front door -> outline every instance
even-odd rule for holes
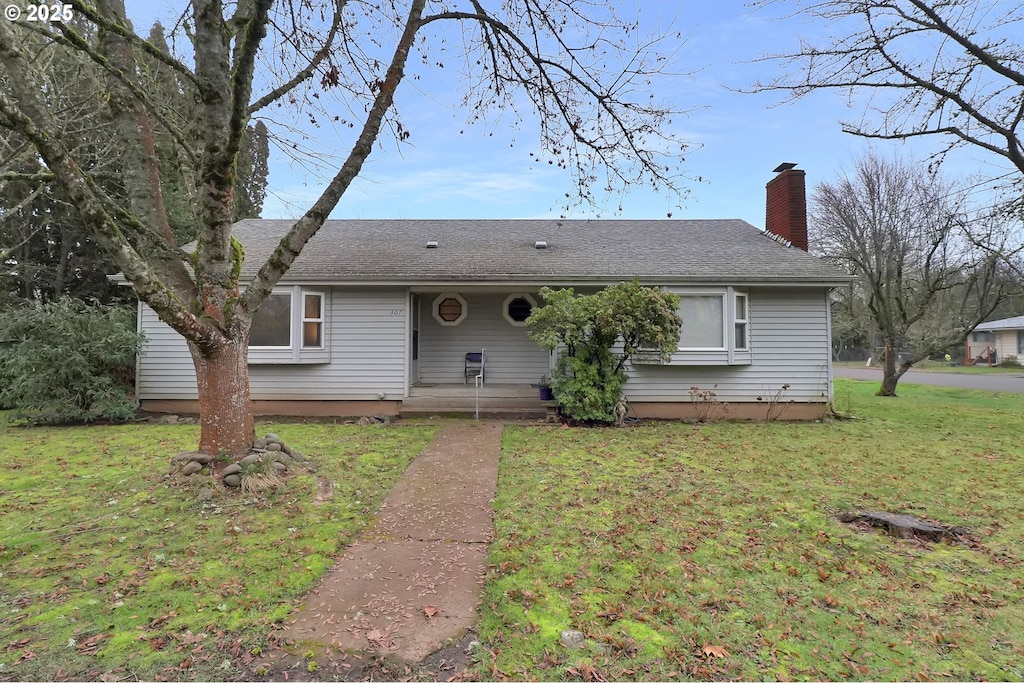
[[[411,328],[410,340],[411,344],[410,353],[410,384],[415,384],[419,382],[419,348],[420,326],[420,295],[413,293],[410,299],[410,309],[411,313],[409,317]]]

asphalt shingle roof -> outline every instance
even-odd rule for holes
[[[843,284],[852,278],[807,252],[781,244],[750,224],[738,219],[694,220],[451,220],[328,220],[297,259],[284,279],[294,282],[365,282],[522,281],[527,282],[616,281],[637,276],[646,281],[673,282],[774,282]],[[233,231],[245,249],[243,277],[254,274],[294,221],[252,219],[238,222]],[[547,241],[547,249],[535,249],[537,240]],[[437,249],[425,248],[428,241],[438,241]]]
[[[986,322],[978,325],[974,330],[981,331],[1007,330],[1018,329],[1024,329],[1024,315],[1015,317]]]

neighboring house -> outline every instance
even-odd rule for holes
[[[1024,315],[1016,317],[987,322],[978,325],[967,339],[967,357],[969,362],[994,364],[1012,356],[1024,361]]]
[[[768,234],[740,220],[328,220],[255,316],[249,354],[251,393],[256,413],[348,416],[380,412],[396,414],[422,396],[448,386],[450,397],[474,395],[473,378],[466,378],[465,355],[486,348],[485,387],[530,388],[553,364],[552,356],[529,339],[525,322],[542,286],[571,287],[583,293],[632,278],[680,294],[683,327],[678,349],[669,362],[633,362],[624,392],[638,416],[674,418],[694,415],[690,387],[715,392],[717,400],[728,403],[731,418],[764,418],[766,403],[785,386],[786,418],[817,418],[831,398],[829,289],[848,284],[851,278],[808,253],[803,172],[786,165],[768,185]],[[138,320],[149,341],[137,372],[137,395],[144,410],[195,412],[197,395],[193,366],[185,342],[142,304]],[[293,222],[285,220],[242,220],[234,229],[246,252],[243,278],[264,260]]]

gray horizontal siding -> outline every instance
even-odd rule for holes
[[[137,377],[137,395],[139,399],[195,399],[197,395],[196,381],[193,363],[184,338],[158,319],[154,311],[144,304],[140,304],[140,328],[148,339],[139,362]]]
[[[511,292],[499,294],[468,294],[459,292],[467,302],[468,316],[456,327],[441,326],[432,316],[432,305],[439,293],[426,293],[421,296],[421,320],[419,365],[421,383],[464,383],[464,354],[486,348],[486,381],[493,384],[516,383],[536,383],[549,369],[549,353],[528,338],[526,328],[512,326],[502,315],[502,305]],[[536,301],[540,297],[531,292]]]
[[[824,289],[752,289],[749,294],[749,329],[751,361],[749,365],[717,366],[706,367],[691,365],[636,365],[629,368],[630,377],[623,391],[631,401],[689,401],[690,386],[714,391],[718,400],[728,402],[756,402],[758,396],[773,396],[784,383],[791,386],[782,399],[803,402],[826,401],[829,395],[830,344],[827,322],[827,297]]]
[[[405,290],[357,291],[334,288],[329,297],[327,339],[331,345],[330,362],[310,365],[271,365],[251,364],[249,368],[251,395],[254,400],[376,400],[382,392],[389,399],[400,399],[404,393],[404,373],[407,315]],[[140,361],[138,395],[140,399],[193,399],[197,397],[194,369],[185,341],[168,326],[158,320],[152,310],[143,305],[140,325],[150,340]],[[401,311],[401,315],[392,315],[392,311]]]

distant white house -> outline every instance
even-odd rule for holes
[[[785,165],[768,185],[767,233],[741,220],[328,220],[256,315],[249,353],[251,393],[256,413],[314,415],[399,414],[425,396],[463,397],[474,390],[466,355],[486,349],[485,385],[497,397],[497,387],[530,389],[553,364],[551,355],[528,338],[525,320],[538,303],[541,286],[572,287],[583,293],[632,278],[680,294],[684,327],[671,362],[633,363],[624,391],[638,416],[674,418],[694,415],[690,387],[715,392],[716,400],[729,403],[731,417],[756,419],[765,415],[767,401],[785,385],[786,419],[813,418],[822,414],[831,396],[829,289],[848,284],[850,277],[808,253],[803,173]],[[186,343],[145,305],[140,305],[139,325],[150,341],[138,364],[137,396],[145,410],[187,412],[197,409],[195,375]],[[244,220],[234,227],[246,255],[241,277],[251,276],[293,223],[286,220]]]
[[[990,353],[994,364],[1013,355],[1024,362],[1024,315],[1000,320],[986,322],[978,325],[971,334],[967,343],[967,357],[975,362],[987,363]]]

